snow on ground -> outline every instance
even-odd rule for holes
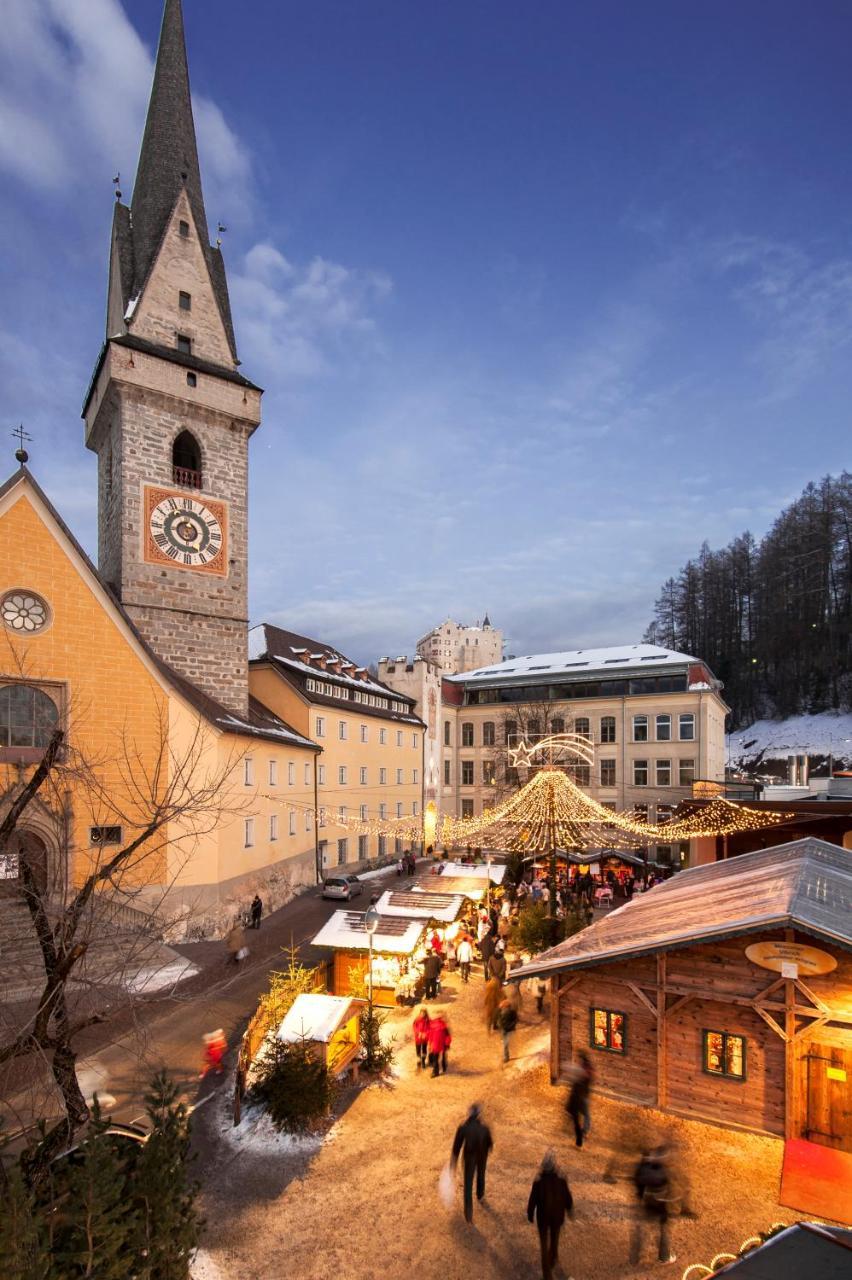
[[[221,1270],[208,1251],[204,1249],[199,1249],[191,1265],[191,1280],[228,1280],[227,1273]]]
[[[175,955],[175,959],[164,964],[143,968],[128,976],[126,983],[128,989],[138,994],[144,993],[149,995],[156,991],[169,989],[199,972],[198,968],[188,960]]]
[[[775,760],[790,753],[818,755],[833,755],[839,759],[852,758],[852,712],[827,712],[804,714],[783,720],[761,720],[728,736],[729,759],[735,765],[762,755]]]
[[[247,1106],[243,1108],[241,1123],[237,1126],[233,1125],[230,1101],[232,1092],[228,1089],[224,1091],[226,1100],[222,1113],[219,1131],[225,1144],[235,1151],[245,1151],[255,1156],[283,1155],[308,1156],[319,1150],[325,1136],[321,1134],[294,1135],[280,1132],[275,1128],[266,1112],[258,1106]]]

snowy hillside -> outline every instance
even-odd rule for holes
[[[790,754],[807,754],[812,757],[833,755],[836,768],[840,761],[852,761],[852,713],[823,712],[815,714],[805,714],[779,721],[761,720],[728,736],[728,758],[733,768],[746,767],[759,759],[781,759]]]

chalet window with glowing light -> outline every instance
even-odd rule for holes
[[[744,1081],[746,1075],[746,1042],[744,1036],[723,1032],[703,1030],[703,1069],[710,1074]]]
[[[591,1019],[591,1046],[596,1049],[609,1052],[623,1054],[626,1048],[626,1015],[619,1011],[593,1007],[590,1011]]]

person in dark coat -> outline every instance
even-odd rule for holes
[[[487,970],[489,977],[496,977],[501,983],[505,982],[507,970],[507,964],[504,953],[494,952],[490,957],[488,961]]]
[[[566,1215],[573,1217],[573,1199],[566,1179],[558,1167],[553,1152],[545,1153],[539,1172],[533,1182],[527,1208],[527,1215],[530,1222],[536,1221],[540,1239],[543,1280],[552,1280],[554,1267],[558,1264],[558,1251],[559,1237]]]
[[[465,1220],[471,1224],[473,1219],[473,1192],[474,1174],[476,1177],[476,1200],[483,1201],[485,1194],[485,1176],[488,1157],[493,1147],[492,1135],[487,1125],[482,1121],[479,1104],[474,1104],[470,1107],[467,1120],[458,1127],[452,1147],[451,1163],[454,1168],[461,1152],[463,1161],[464,1210]]]
[[[256,930],[260,928],[263,906],[260,896],[256,893],[251,905],[251,927]]]
[[[484,968],[484,978],[487,982],[489,978],[489,962],[494,952],[496,942],[494,937],[488,932],[480,941],[479,946]]]
[[[591,1085],[591,1073],[583,1063],[576,1070],[576,1075],[573,1081],[566,1104],[566,1111],[573,1121],[576,1147],[582,1148],[585,1129],[585,1120],[588,1109],[588,1104]]]
[[[424,976],[426,985],[425,990],[425,999],[434,999],[437,995],[437,984],[441,969],[441,958],[436,952],[430,952],[423,964]]]
[[[517,1027],[518,1019],[517,1011],[507,998],[503,998],[498,1009],[497,1023],[501,1032],[503,1057],[504,1064],[510,1060],[510,1037]]]
[[[631,1234],[629,1257],[632,1265],[638,1264],[642,1240],[643,1223],[648,1222],[659,1226],[658,1258],[661,1263],[674,1263],[677,1257],[671,1252],[669,1237],[669,1222],[675,1197],[675,1193],[671,1182],[667,1147],[661,1146],[643,1154],[635,1169],[633,1179],[639,1202],[638,1211]]]

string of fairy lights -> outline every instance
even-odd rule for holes
[[[609,848],[626,850],[644,847],[652,843],[672,843],[704,837],[725,837],[773,826],[785,820],[785,815],[775,811],[758,811],[717,796],[703,808],[680,818],[653,824],[632,814],[611,810],[585,793],[564,771],[550,764],[534,774],[525,785],[502,804],[475,817],[459,818],[444,815],[433,822],[434,835],[442,844],[503,848],[512,851]],[[361,834],[420,840],[424,833],[424,815],[416,814],[394,817],[363,817],[343,811],[343,806],[311,806],[269,795],[266,797],[290,809],[307,815],[322,827],[335,827]]]

